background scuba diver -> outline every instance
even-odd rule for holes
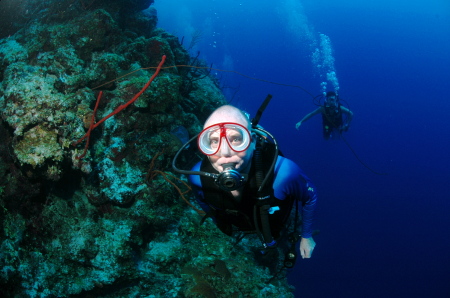
[[[331,138],[333,130],[337,129],[340,135],[343,132],[348,130],[353,117],[353,113],[348,109],[340,104],[338,97],[335,92],[329,91],[326,95],[325,102],[323,106],[322,105],[318,108],[312,112],[308,114],[301,120],[296,124],[296,130],[300,127],[302,123],[306,121],[312,117],[320,113],[322,114],[323,132],[323,137],[327,140]],[[344,122],[343,118],[343,114],[346,114],[346,118]]]
[[[260,237],[264,248],[261,253],[277,251],[277,241],[281,235],[287,234],[286,223],[294,206],[296,211],[302,216],[302,226],[300,246],[300,255],[304,258],[310,258],[315,246],[312,229],[313,215],[316,205],[317,196],[313,185],[309,179],[293,161],[278,155],[278,149],[273,150],[273,146],[262,138],[259,129],[270,135],[266,130],[252,126],[248,118],[242,111],[230,105],[226,105],[215,110],[205,122],[203,131],[198,135],[198,147],[206,157],[191,170],[183,173],[200,173],[195,175],[189,175],[189,180],[193,187],[195,195],[203,210],[207,213],[207,217],[211,217],[222,232],[231,236],[234,231],[255,231]],[[264,197],[258,197],[261,189],[257,187],[258,175],[257,167],[264,167],[264,181],[269,194]],[[256,211],[261,199],[269,202],[270,208],[266,211],[267,217]],[[291,253],[296,259],[295,246],[300,232],[296,231],[292,242],[292,232],[290,236],[291,246]],[[217,176],[215,180],[204,173]],[[303,207],[298,210],[299,201]],[[285,262],[285,267],[289,267],[289,263]],[[263,156],[258,160],[257,155]],[[264,148],[260,152],[257,148]],[[259,162],[265,165],[258,166]],[[219,177],[224,175],[223,179]]]

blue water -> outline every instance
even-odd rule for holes
[[[269,92],[274,96],[260,123],[276,136],[284,154],[298,163],[315,182],[320,196],[315,225],[321,232],[315,238],[317,245],[312,259],[299,261],[289,276],[290,282],[297,287],[296,297],[450,297],[450,190],[450,128],[448,119],[450,112],[450,2],[446,0],[390,1],[323,0],[237,1],[166,0],[156,2],[161,27],[185,39],[185,46],[195,30],[202,30],[202,38],[192,50],[215,67],[237,71],[250,76],[281,83],[301,86],[316,96],[322,91],[321,83],[326,81],[329,90],[335,87],[312,60],[312,52],[324,33],[329,39],[340,96],[347,101],[355,115],[350,130],[344,135],[350,147],[342,140],[325,141],[322,137],[320,116],[310,119],[297,132],[293,125],[314,108],[310,95],[298,88],[281,86],[248,79],[235,74],[217,72],[231,103],[253,114]],[[375,174],[359,162],[358,158],[372,170],[386,175]]]

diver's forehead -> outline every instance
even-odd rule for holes
[[[223,131],[228,135],[241,135],[243,134],[243,130],[239,127],[235,126],[236,127],[226,127],[225,131],[224,129]],[[218,126],[213,126],[212,128],[208,129],[210,137],[211,136],[218,136],[221,132],[221,128],[220,130]]]
[[[229,123],[236,123],[246,127],[248,126],[248,122],[242,115],[236,114],[238,115],[232,114],[214,114],[210,116],[210,118],[204,123],[204,128],[220,123],[228,122]]]

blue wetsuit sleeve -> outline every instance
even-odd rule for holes
[[[317,200],[317,194],[314,186],[310,180],[297,164],[290,160],[280,156],[277,160],[275,168],[274,193],[276,198],[282,200],[286,199],[289,196],[301,202],[302,206],[302,218],[302,238],[308,238],[312,236],[312,227]]]
[[[204,202],[204,194],[202,190],[202,186],[201,182],[200,175],[188,175],[188,180],[192,187],[193,192],[198,204],[207,214],[210,209],[208,205]],[[200,171],[200,168],[201,162],[199,162],[190,170],[193,171]]]

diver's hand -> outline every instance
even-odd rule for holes
[[[349,125],[348,124],[344,124],[340,129],[341,132],[347,132],[349,128]]]
[[[300,244],[300,253],[303,259],[304,258],[311,258],[311,256],[316,244],[313,238],[311,237],[309,238],[302,238]]]
[[[298,122],[296,125],[296,129],[297,129],[301,126],[302,122],[303,121]]]

